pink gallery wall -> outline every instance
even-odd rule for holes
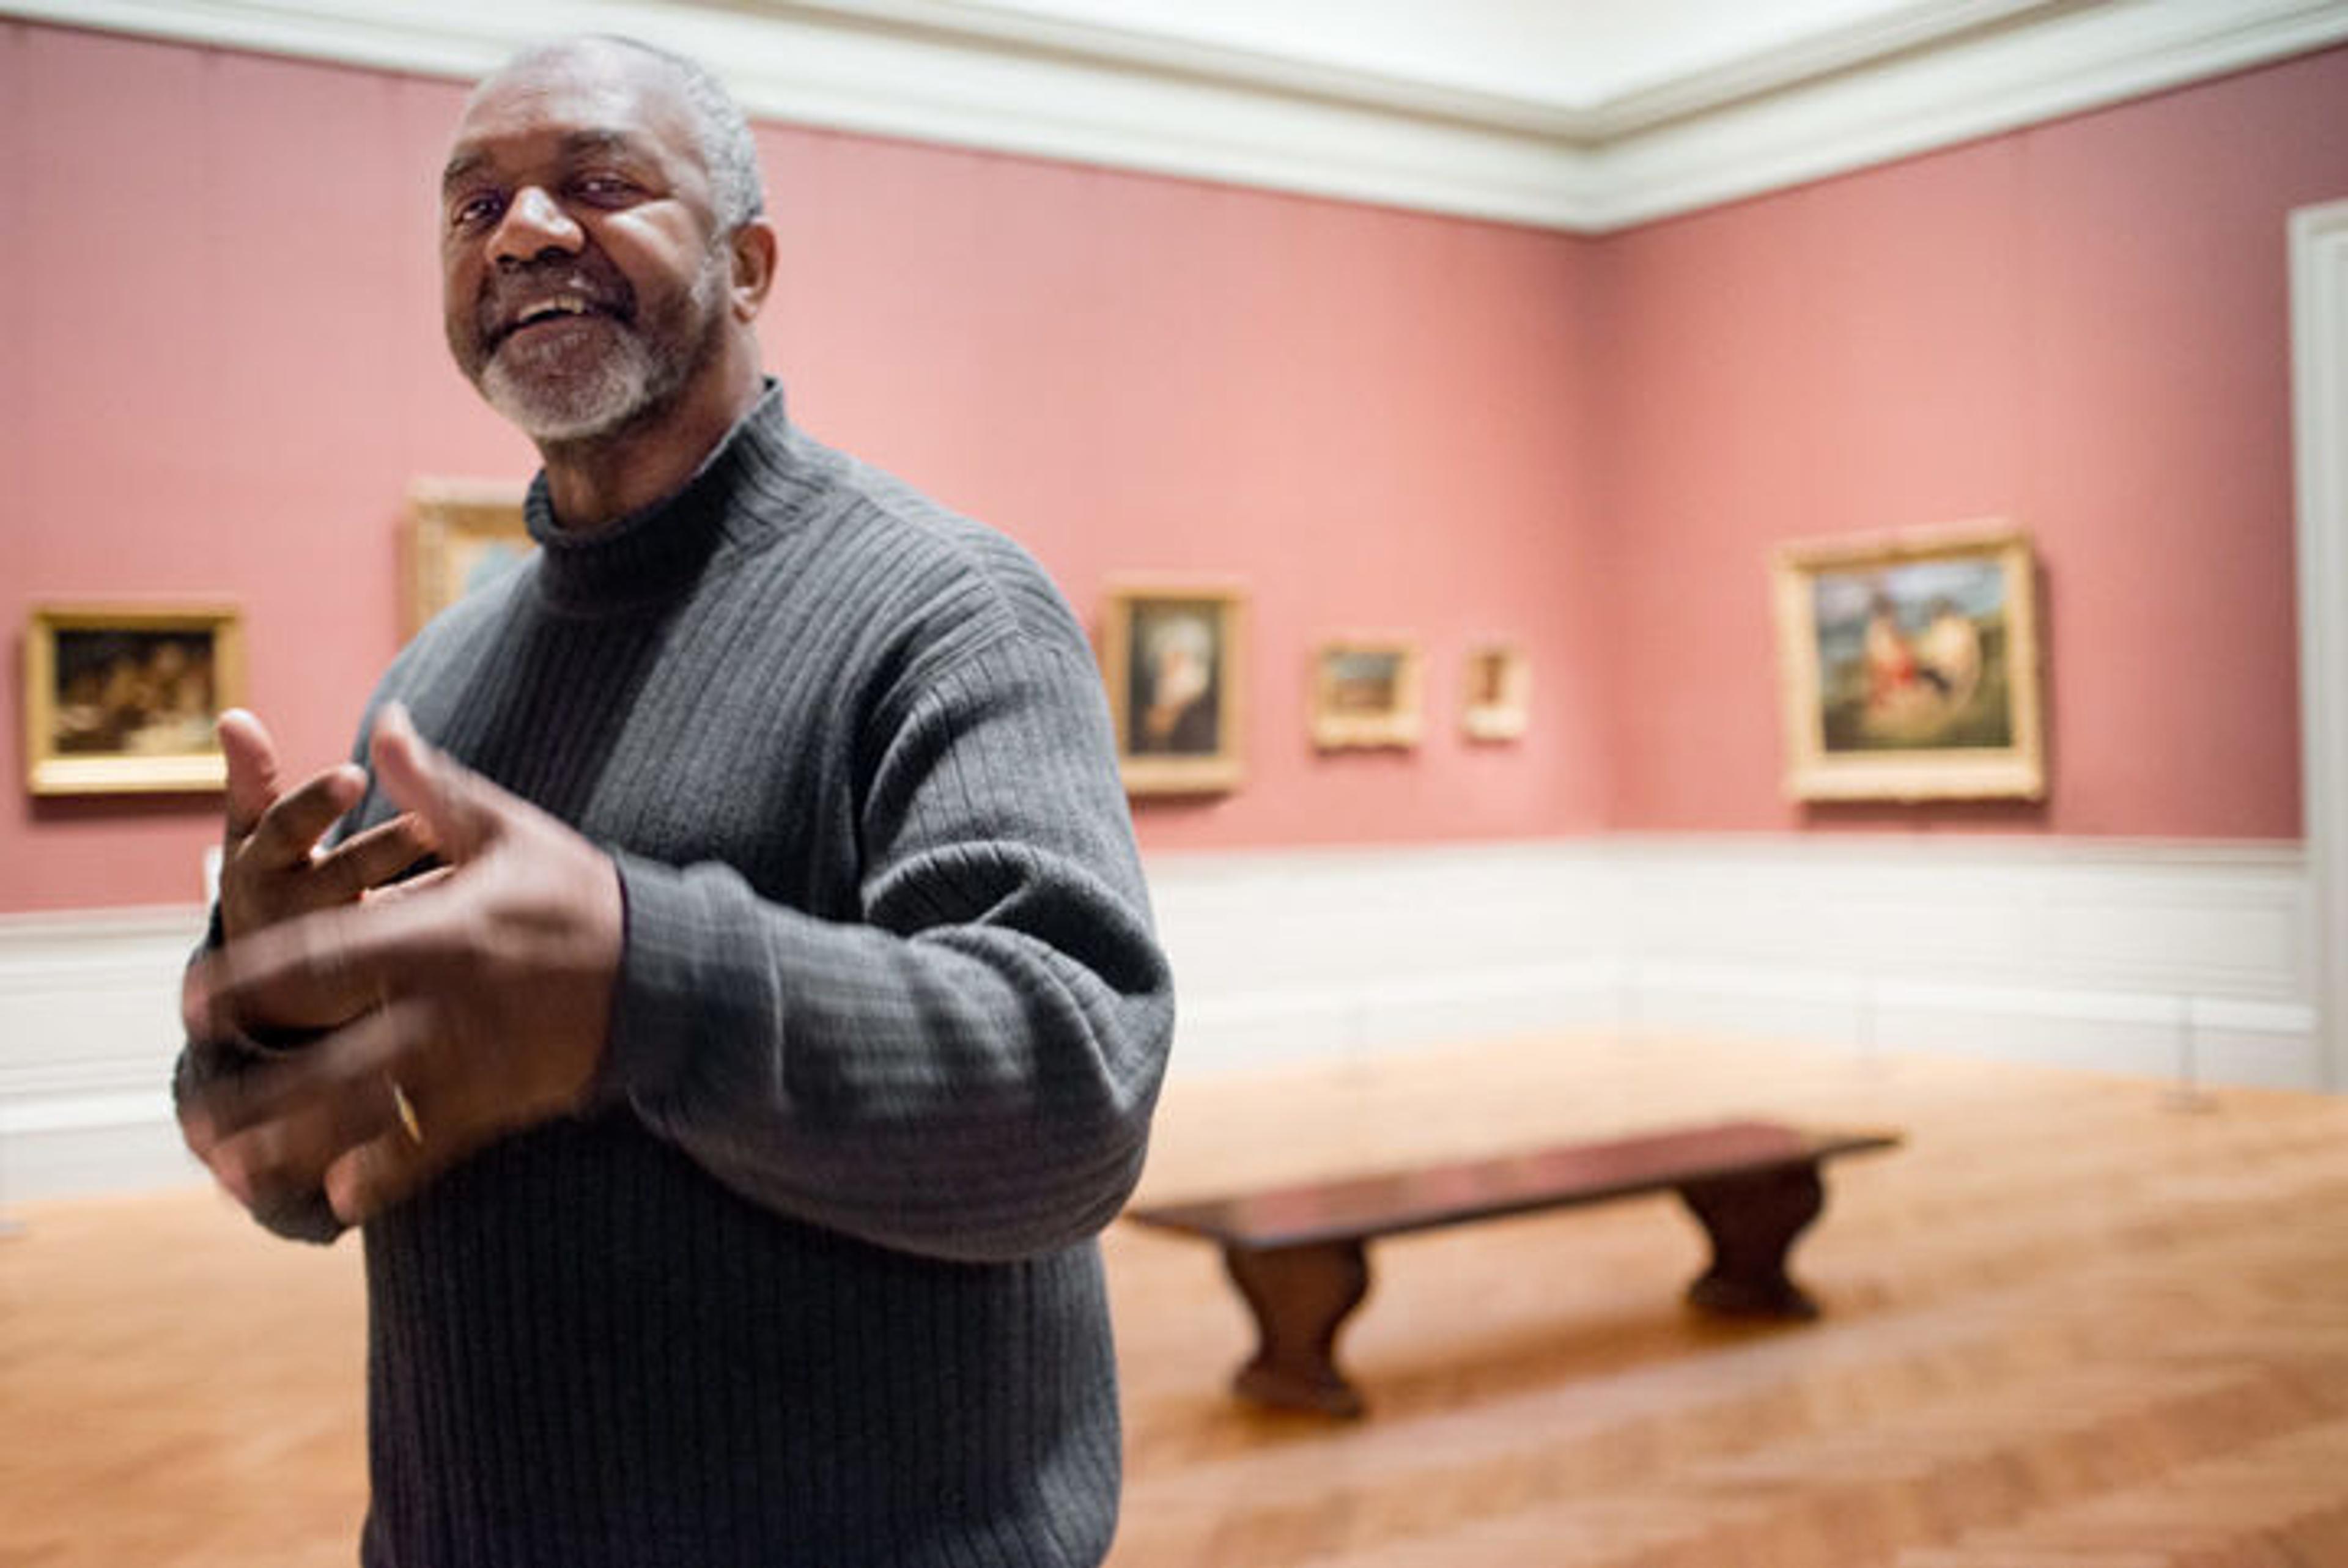
[[[1228,798],[1138,806],[1152,849],[1519,837],[1597,832],[1985,828],[2064,835],[2291,839],[2299,830],[2284,214],[2348,192],[2348,51],[2335,51],[1601,240],[773,126],[760,135],[786,241],[781,290],[762,328],[803,423],[1027,541],[1088,617],[1118,574],[1190,574],[1245,583],[1253,610],[1248,785]],[[255,702],[302,766],[342,753],[354,712],[398,640],[397,531],[407,487],[420,476],[525,477],[532,456],[448,369],[439,344],[430,191],[461,90],[443,82],[21,24],[0,24],[0,291],[20,305],[0,343],[0,620],[50,600],[231,598],[244,607]],[[1778,541],[1997,515],[2029,526],[2044,563],[2053,793],[2038,806],[1800,809],[1782,801],[1766,558]],[[217,807],[203,798],[35,802],[13,787],[0,811],[0,912],[190,901]],[[1430,740],[1416,754],[1315,755],[1304,736],[1305,665],[1316,639],[1361,630],[1414,635],[1430,657]],[[1520,745],[1474,746],[1456,731],[1463,651],[1490,636],[1519,640],[1536,665],[1534,726]],[[21,777],[20,733],[0,725],[0,777]]]
[[[804,424],[1024,539],[1089,618],[1117,574],[1193,574],[1244,583],[1253,606],[1248,785],[1225,799],[1138,807],[1151,848],[1544,835],[1603,828],[1589,330],[1594,242],[1511,228],[770,126],[760,139],[786,241],[779,293],[761,328]],[[253,702],[301,768],[342,755],[357,707],[398,641],[397,532],[406,489],[418,476],[525,477],[533,456],[448,368],[439,339],[433,190],[461,89],[443,82],[23,24],[0,24],[0,295],[18,305],[0,343],[0,606],[16,687],[25,611],[47,600],[231,599],[243,608]],[[34,801],[11,782],[0,810],[0,913],[192,901],[216,799]],[[1315,755],[1305,738],[1305,661],[1316,639],[1359,630],[1411,634],[1429,655],[1429,740],[1416,755]],[[1473,745],[1457,734],[1461,660],[1472,641],[1517,639],[1537,667],[1532,733],[1519,745]],[[0,778],[22,778],[21,733],[0,732]]]
[[[2286,220],[2292,208],[2348,195],[2348,51],[2333,50],[2166,95],[1643,229],[1606,241],[1593,276],[1597,371],[1605,389],[1598,542],[1613,702],[1606,712],[1610,825],[1624,830],[1966,829],[2199,838],[2296,839],[2301,830]],[[2034,532],[2040,559],[2052,787],[2042,805],[1800,809],[1782,800],[1767,560],[1777,541],[1984,518],[2011,518]]]

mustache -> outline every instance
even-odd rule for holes
[[[527,312],[551,299],[564,296],[583,302],[589,312],[630,323],[635,316],[634,289],[616,271],[574,256],[506,264],[491,269],[484,278],[473,309],[477,336],[485,350],[492,352],[517,329]]]

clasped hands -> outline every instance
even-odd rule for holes
[[[426,744],[401,707],[382,712],[368,740],[377,784],[401,815],[326,849],[325,832],[363,796],[366,776],[353,764],[324,770],[280,794],[274,746],[258,719],[240,711],[222,716],[219,733],[228,766],[227,831],[221,881],[221,945],[190,966],[181,1003],[190,1040],[217,1042],[306,1036],[304,1042],[244,1071],[202,1083],[179,1107],[186,1143],[238,1200],[258,1213],[293,1195],[322,1191],[344,1224],[363,1223],[493,1140],[579,1109],[602,1060],[621,953],[623,914],[617,870],[609,856],[571,828]],[[407,881],[394,880],[430,852],[441,865]]]

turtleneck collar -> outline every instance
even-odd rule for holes
[[[540,548],[539,589],[544,600],[561,610],[588,613],[620,610],[666,599],[694,581],[719,546],[743,473],[789,467],[788,426],[781,384],[768,377],[763,394],[678,490],[584,536],[565,532],[554,519],[544,470],[532,478],[524,504],[527,529]]]

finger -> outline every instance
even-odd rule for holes
[[[256,865],[270,869],[286,869],[304,864],[329,828],[363,796],[366,775],[354,764],[342,764],[319,773],[268,806],[253,825],[243,852]]]
[[[485,779],[427,743],[415,730],[412,720],[402,704],[391,703],[379,713],[370,740],[370,755],[385,794],[392,802],[421,816],[444,858],[457,864],[473,858],[496,834],[505,815],[520,803]]]
[[[428,1142],[419,1143],[409,1138],[404,1129],[396,1129],[345,1152],[328,1167],[324,1176],[324,1190],[335,1214],[347,1225],[361,1225],[411,1195],[437,1172],[453,1163],[454,1152]]]
[[[369,891],[383,887],[430,852],[432,847],[428,827],[414,813],[405,813],[344,841],[316,860],[312,870],[333,898],[352,902]]]
[[[285,1108],[280,1114],[215,1141],[202,1155],[217,1180],[250,1209],[271,1205],[283,1197],[318,1191],[330,1166],[350,1148],[381,1135],[387,1096],[357,1091],[304,1101]]]
[[[412,897],[428,892],[445,883],[456,875],[456,867],[444,865],[406,879],[379,886],[369,890],[366,897],[371,905]]]
[[[191,1153],[206,1164],[210,1164],[210,1151],[218,1142],[221,1134],[215,1116],[201,1097],[201,1091],[182,1097],[174,1108],[183,1142]]]
[[[290,1021],[349,1019],[376,997],[416,994],[441,955],[462,942],[463,911],[447,911],[438,900],[406,898],[332,907],[262,927],[204,955],[189,967],[183,985],[183,1021],[191,1039],[218,1040]]]
[[[231,1109],[236,1123],[216,1113],[201,1153],[218,1179],[249,1206],[319,1190],[332,1166],[351,1150],[388,1135],[406,1138],[386,1062],[398,1057],[418,1024],[412,1011],[370,1015],[306,1054],[265,1075],[272,1081]]]
[[[252,1128],[299,1113],[304,1105],[353,1093],[353,1087],[384,1076],[397,1063],[412,1076],[417,1071],[411,1061],[427,1051],[426,1042],[434,1038],[434,1009],[420,999],[407,999],[372,1009],[340,1028],[322,1034],[304,1048],[208,1081],[187,1097],[179,1107],[182,1127],[200,1158]],[[379,1131],[384,1120],[371,1113],[355,1124],[359,1131]]]
[[[277,761],[273,743],[258,717],[242,709],[232,708],[221,714],[215,728],[226,765],[226,833],[232,844],[249,835],[277,794]]]

